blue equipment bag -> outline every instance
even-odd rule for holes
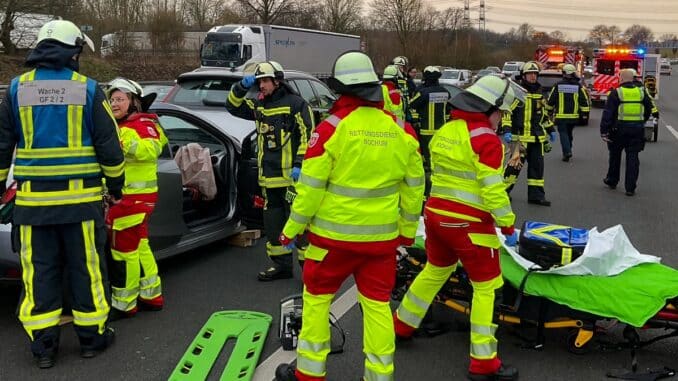
[[[534,221],[525,221],[522,228],[519,239],[519,254],[523,257],[535,263],[544,269],[566,265],[581,256],[588,240],[588,230],[579,228]]]

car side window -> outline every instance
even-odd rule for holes
[[[305,80],[295,80],[295,85],[296,83],[298,89],[301,96],[309,105],[309,106],[317,108],[320,107],[320,103],[313,90],[309,81]]]
[[[197,143],[204,147],[209,148],[211,153],[223,150],[223,145],[219,140],[209,133],[198,126],[184,119],[170,115],[160,115],[159,121],[169,141],[168,145],[172,153],[163,151],[160,158],[172,158],[176,152],[180,147],[189,143]]]
[[[330,89],[325,86],[325,85],[318,81],[311,81],[311,84],[317,95],[319,102],[319,107],[325,109],[331,108],[333,104],[337,97],[332,93]]]

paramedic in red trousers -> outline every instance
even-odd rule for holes
[[[635,193],[639,171],[639,152],[644,149],[645,141],[644,125],[650,116],[659,117],[659,112],[654,102],[643,86],[636,86],[633,82],[635,70],[631,69],[624,69],[620,71],[620,86],[609,93],[601,121],[600,129],[601,137],[607,144],[609,152],[609,165],[607,174],[603,181],[610,189],[615,189],[620,178],[621,155],[622,151],[626,151],[625,194],[632,197]]]
[[[37,46],[29,54],[26,64],[31,70],[13,79],[0,106],[0,191],[3,191],[16,147],[13,177],[18,185],[13,221],[19,227],[23,290],[18,312],[19,318],[30,339],[30,347],[39,368],[51,368],[55,363],[59,344],[64,274],[69,273],[74,328],[79,340],[81,357],[91,358],[103,351],[113,342],[114,332],[107,324],[110,298],[104,252],[106,239],[102,201],[102,178],[104,178],[113,203],[121,201],[124,181],[124,159],[117,133],[116,124],[105,96],[97,82],[79,73],[79,57],[85,44],[94,50],[92,42],[74,23],[63,20],[53,20],[42,26],[38,33]]]
[[[503,146],[496,132],[504,110],[508,111],[515,99],[524,99],[524,90],[505,79],[494,76],[484,76],[469,88],[452,99],[452,120],[441,127],[430,142],[432,165],[432,189],[424,211],[426,238],[427,263],[410,287],[394,316],[396,334],[402,338],[410,338],[422,321],[434,297],[449,278],[461,260],[474,288],[471,312],[470,361],[468,380],[517,380],[518,370],[502,363],[497,354],[497,341],[494,334],[497,327],[493,322],[495,291],[503,286],[499,260],[500,241],[495,232],[495,225],[500,226],[508,245],[516,245],[517,235],[514,228],[515,217],[503,182]]]
[[[286,197],[288,190],[299,177],[302,161],[307,148],[308,137],[314,126],[313,115],[309,106],[284,80],[283,68],[276,62],[262,62],[256,66],[254,75],[246,75],[243,79],[232,86],[226,105],[229,112],[238,117],[255,121],[258,134],[257,140],[258,154],[258,178],[265,200],[263,216],[264,230],[267,237],[266,252],[274,264],[266,270],[259,273],[257,278],[261,281],[268,281],[292,278],[292,248],[283,247],[277,240],[289,215],[290,203]],[[260,91],[256,98],[245,98],[249,88],[256,84]],[[303,264],[304,246],[298,248],[298,260]]]
[[[330,349],[330,328],[328,322],[331,302],[343,282],[350,276],[354,277],[363,314],[363,350],[365,354],[363,380],[394,380],[395,335],[389,304],[390,294],[395,282],[396,249],[400,244],[412,244],[423,201],[424,173],[415,132],[410,125],[381,109],[382,93],[378,78],[368,56],[361,52],[349,51],[337,58],[329,84],[340,96],[330,111],[331,115],[321,123],[311,137],[291,214],[279,240],[289,246],[308,226],[310,239],[303,275],[304,284],[302,325],[297,348],[297,367],[282,363],[275,372],[277,381],[318,381],[326,379],[326,359]]]
[[[109,271],[112,287],[111,320],[135,316],[139,308],[156,311],[162,309],[164,302],[158,268],[148,241],[148,221],[157,201],[158,195],[157,173],[158,159],[167,140],[156,115],[146,113],[156,96],[155,92],[145,95],[139,83],[123,78],[117,78],[109,83],[107,93],[113,114],[119,124],[120,140],[126,162],[125,173],[125,185],[123,189],[123,200],[109,209],[106,222],[109,232],[112,260]]]
[[[398,87],[398,68],[394,65],[389,65],[384,69],[382,77],[383,105],[384,110],[391,112],[399,118],[404,120],[404,111],[403,96],[401,91]]]

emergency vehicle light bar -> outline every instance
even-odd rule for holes
[[[593,52],[595,56],[600,56],[608,54],[617,55],[641,55],[641,56],[645,54],[645,50],[641,48],[640,49],[620,48],[593,48]]]
[[[549,52],[550,54],[561,55],[564,53],[562,50],[549,50]]]

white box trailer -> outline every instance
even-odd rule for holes
[[[642,76],[644,80],[649,76],[653,76],[655,79],[655,85],[656,89],[655,100],[659,100],[660,88],[660,82],[661,74],[660,76],[661,58],[661,54],[646,54],[644,59],[643,70]]]
[[[208,32],[201,50],[201,67],[228,67],[241,72],[248,64],[272,60],[278,62],[286,69],[304,71],[321,78],[330,76],[334,60],[342,53],[349,50],[360,50],[361,46],[360,36],[283,26],[269,25],[230,24],[214,27]]]

